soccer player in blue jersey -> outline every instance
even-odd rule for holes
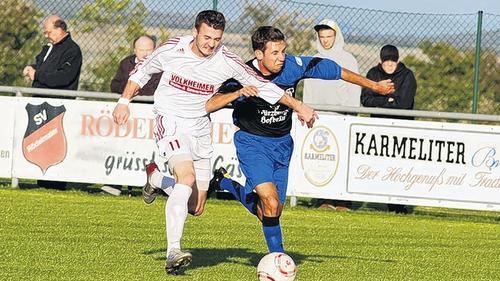
[[[230,192],[244,205],[247,210],[261,220],[265,237],[269,252],[284,252],[281,228],[279,220],[285,202],[288,179],[289,164],[293,150],[293,141],[290,134],[292,123],[292,109],[282,104],[272,105],[258,97],[246,97],[236,92],[241,87],[237,81],[231,79],[219,90],[220,94],[214,96],[206,103],[207,112],[212,112],[232,101],[234,108],[233,116],[234,124],[241,129],[235,133],[234,141],[240,166],[246,178],[246,185],[242,186],[230,179],[223,167],[216,170],[210,184],[212,188],[226,190]],[[286,47],[285,37],[279,29],[269,26],[264,26],[257,29],[252,38],[252,45],[256,56],[246,64],[265,79],[271,81],[283,89],[288,94],[293,97],[298,83],[301,79],[308,78],[337,80],[341,79],[365,87],[382,94],[388,94],[394,91],[394,84],[389,80],[375,82],[367,79],[340,66],[332,60],[321,58],[289,55],[285,53]],[[306,124],[311,128],[315,119]]]

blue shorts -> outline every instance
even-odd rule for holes
[[[248,193],[253,191],[257,185],[267,182],[271,182],[275,184],[279,197],[280,202],[284,203],[286,199],[286,195],[288,180],[289,165],[293,150],[293,138],[288,134],[281,137],[269,137],[254,135],[240,130],[235,133],[234,137],[234,141],[240,166],[246,178],[245,188]]]

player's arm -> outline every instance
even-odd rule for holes
[[[285,93],[284,91],[275,84],[260,77],[249,67],[244,64],[242,60],[237,57],[233,56],[228,59],[226,57],[226,61],[234,71],[234,78],[242,83],[242,85],[255,85],[258,89],[260,98],[271,104],[280,103],[287,106],[296,111],[302,124],[306,123],[311,128],[317,116],[315,110]]]
[[[394,84],[390,79],[380,81],[376,82],[372,80],[366,78],[345,68],[342,68],[341,75],[341,79],[348,82],[358,85],[364,88],[367,88],[375,92],[383,95],[387,95],[392,93],[395,91]]]
[[[131,73],[124,90],[113,112],[113,118],[116,124],[122,125],[127,122],[130,115],[130,111],[128,107],[131,100],[138,94],[140,89],[151,79],[151,75],[163,71],[163,65],[160,59],[159,52],[163,52],[165,47],[161,47],[156,49],[153,53],[144,60],[139,62]]]
[[[297,113],[298,117],[302,124],[302,125],[307,124],[308,128],[312,127],[316,119],[318,119],[318,115],[315,111],[314,109],[303,103],[303,102],[296,99],[287,94],[286,94],[282,96],[282,97],[278,102],[282,104],[287,106],[292,109]]]
[[[205,107],[207,114],[218,110],[222,108],[228,104],[243,96],[248,97],[254,96],[258,96],[258,89],[254,86],[245,86],[238,90],[232,92],[226,93],[218,93],[211,97],[206,103]]]
[[[118,101],[113,112],[113,116],[114,122],[120,125],[126,123],[130,115],[129,103],[138,93],[141,87],[137,83],[131,80],[128,80],[124,90],[121,97]]]
[[[394,92],[394,84],[389,80],[384,80],[377,82],[368,79],[339,65],[334,61],[326,58],[308,57],[302,56],[295,59],[301,61],[301,65],[304,73],[302,78],[311,78],[327,80],[336,80],[340,79],[360,86],[364,88],[367,88],[377,93],[385,95],[390,94]]]
[[[264,79],[257,74],[248,66],[236,55],[224,49],[223,53],[224,55],[224,66],[226,71],[229,76],[233,78],[239,82],[244,86],[254,86],[258,89],[259,93],[259,97],[263,99],[267,102],[271,104],[276,104],[281,97],[285,94],[283,90],[271,82]]]

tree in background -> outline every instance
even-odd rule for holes
[[[404,61],[415,73],[418,85],[418,92],[415,98],[415,108],[422,110],[470,113],[472,108],[473,92],[474,51],[469,51],[463,52],[446,43],[434,43],[427,41],[419,44],[426,58],[418,58],[412,55],[406,57]],[[481,77],[481,82],[479,86],[479,98],[478,111],[485,114],[498,114],[500,109],[496,103],[495,98],[498,102],[498,94],[500,86],[500,78],[498,74],[499,64],[495,55],[489,51],[484,51],[482,56],[480,73]]]
[[[313,52],[314,49],[312,44],[315,35],[312,28],[313,24],[313,19],[304,17],[300,12],[293,12],[290,14],[284,14],[280,15],[276,18],[272,18],[276,15],[273,8],[266,4],[258,4],[247,2],[246,6],[243,13],[239,18],[240,25],[247,27],[250,34],[254,32],[259,27],[265,25],[270,25],[278,28],[283,32],[287,39],[287,52],[296,55],[300,55]],[[247,41],[249,49],[252,45]]]
[[[94,2],[83,5],[81,9],[76,15],[74,22],[75,25],[79,25],[79,32],[100,34],[102,38],[92,38],[96,43],[96,45],[102,45],[104,52],[97,54],[93,54],[92,61],[84,59],[87,63],[82,75],[81,84],[82,89],[88,90],[110,92],[109,84],[112,79],[121,60],[133,52],[133,40],[139,36],[147,34],[143,21],[149,13],[142,1],[122,0],[97,0]],[[164,40],[168,37],[168,33],[165,28],[160,28],[160,40]]]
[[[35,57],[39,52],[44,41],[42,35],[40,23],[43,15],[36,7],[23,1],[15,0],[1,0],[0,5],[0,84],[1,85],[29,86],[31,83],[23,78],[22,73],[23,68],[27,65],[35,62]]]
[[[290,14],[284,14],[280,15],[276,18],[274,18],[275,14],[273,8],[266,4],[255,4],[247,1],[244,11],[239,19],[239,25],[248,27],[248,31],[251,35],[259,26],[270,25],[280,29],[285,35],[287,43],[287,53],[297,55],[310,54],[314,52],[313,43],[315,39],[315,33],[313,29],[314,23],[313,19],[304,17],[300,12],[295,11]],[[302,99],[303,93],[303,83],[301,82],[298,86],[295,94],[295,98]],[[248,49],[251,49],[251,44],[250,39],[244,40],[244,41]]]

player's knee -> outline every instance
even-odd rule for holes
[[[183,175],[183,176],[178,178],[177,182],[181,184],[187,185],[188,186],[193,187],[196,181],[195,175],[193,174],[186,174],[188,175]]]
[[[264,206],[264,211],[265,215],[269,215],[268,214],[275,216],[278,214],[280,204],[279,199],[272,196],[267,196],[269,197],[261,198],[261,199]]]

